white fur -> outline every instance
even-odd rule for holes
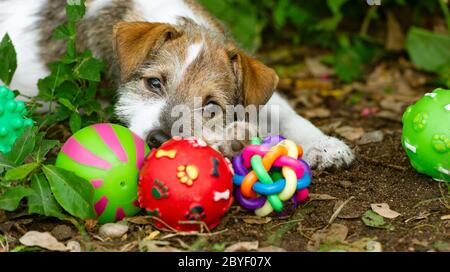
[[[102,9],[108,6],[113,3],[114,3],[114,0],[91,0],[89,3],[89,0],[86,4],[87,9],[86,16],[88,17],[92,16],[96,14]]]
[[[127,95],[122,95],[119,100],[116,106],[116,112],[119,117],[123,120],[129,120],[128,127],[135,133],[142,138],[145,139],[150,131],[158,128],[160,124],[159,122],[160,114],[166,103],[163,99],[151,101],[144,100],[138,95],[128,93]]]
[[[302,146],[305,154],[304,158],[312,167],[317,166],[322,169],[334,166],[338,166],[348,165],[353,161],[354,157],[353,153],[345,143],[335,138],[327,136],[310,122],[297,114],[285,99],[284,99],[277,93],[275,93],[266,105],[273,106],[278,106],[280,121],[280,128],[281,134],[287,138],[291,139]],[[269,109],[272,107],[266,107]]]
[[[188,48],[187,50],[186,57],[183,63],[177,70],[176,74],[176,78],[175,81],[177,85],[181,82],[188,68],[195,60],[199,55],[203,48],[204,44],[203,40],[202,42],[198,43],[191,44]]]
[[[208,22],[200,16],[196,15],[192,9],[182,0],[134,0],[135,6],[136,11],[141,12],[143,19],[149,22],[156,22],[173,24],[177,24],[179,17],[185,17],[191,19],[198,24],[208,28],[209,26]]]
[[[188,47],[186,58],[185,62],[184,67],[185,68],[189,67],[196,58],[197,60],[197,58],[202,50],[204,45],[204,44],[203,40],[202,42],[193,44]]]
[[[44,77],[48,74],[48,70],[39,55],[38,39],[39,35],[37,24],[39,11],[45,3],[45,0],[4,0],[0,2],[0,36],[2,37],[7,32],[10,36],[17,52],[17,61],[18,66],[10,88],[19,90],[23,94],[27,96],[34,96],[38,94],[37,83],[39,79]]]

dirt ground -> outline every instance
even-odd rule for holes
[[[410,64],[401,59],[394,62],[381,63],[368,71],[364,80],[356,84],[338,84],[317,73],[319,67],[309,65],[295,68],[295,72],[282,76],[280,88],[301,113],[307,116],[327,133],[345,139],[355,151],[356,161],[347,169],[336,170],[314,171],[309,202],[300,205],[287,216],[259,219],[235,204],[223,220],[222,224],[211,233],[195,234],[175,233],[159,231],[144,217],[137,217],[128,221],[129,231],[120,238],[103,238],[98,233],[99,227],[89,222],[77,229],[74,225],[53,219],[26,215],[24,208],[23,213],[0,213],[0,231],[8,238],[1,243],[11,251],[39,250],[21,247],[18,239],[29,230],[50,231],[59,241],[66,242],[70,240],[79,242],[83,251],[172,251],[179,250],[202,251],[226,251],[246,250],[275,251],[450,251],[450,195],[446,186],[414,171],[400,144],[401,132],[401,115],[406,106],[434,86],[426,85],[427,77],[416,72]],[[401,214],[394,219],[384,218],[385,223],[377,228],[366,225],[362,218],[365,213],[372,210],[371,204],[387,203],[390,209]],[[374,131],[384,139],[372,137]],[[361,139],[368,139],[366,145]]]

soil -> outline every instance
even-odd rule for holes
[[[311,117],[312,122],[334,136],[340,137],[331,126],[349,126],[353,128],[362,128],[365,133],[380,130],[384,135],[384,139],[380,142],[358,145],[356,140],[347,141],[354,151],[356,158],[353,164],[346,169],[314,170],[311,188],[312,198],[307,202],[300,205],[287,216],[261,220],[254,217],[251,212],[243,210],[236,203],[223,219],[222,224],[211,233],[190,235],[159,231],[143,217],[128,222],[130,229],[121,239],[102,238],[98,234],[99,226],[89,222],[77,229],[74,225],[54,219],[27,215],[25,207],[22,212],[0,214],[0,231],[8,237],[8,248],[18,250],[19,243],[18,239],[28,230],[62,232],[65,242],[69,239],[80,242],[82,249],[89,251],[189,250],[194,251],[221,251],[231,245],[241,242],[257,242],[259,250],[275,251],[280,250],[292,251],[343,250],[361,251],[371,249],[377,251],[450,251],[450,203],[449,190],[446,185],[419,174],[411,167],[408,159],[400,144],[401,134],[401,110],[389,115],[362,115],[360,110],[373,105],[382,111],[386,108],[395,109],[388,106],[383,107],[379,105],[392,95],[402,95],[377,92],[366,92],[361,99],[354,103],[346,103],[355,98],[355,92],[346,93],[340,98],[328,95],[317,95],[318,92],[291,89],[289,84],[284,90],[292,102],[296,97],[307,96],[296,105],[301,113],[320,107],[328,109],[332,114],[320,113]],[[387,203],[391,209],[402,215],[394,219],[384,218],[388,227],[384,228],[376,228],[365,225],[361,217],[376,203]],[[333,225],[344,231],[336,235],[342,238],[331,239],[319,234],[332,229]],[[347,201],[335,220],[329,224],[337,206],[341,206],[343,201]],[[415,94],[420,96],[431,87],[421,86]],[[67,225],[73,230],[68,232],[67,227],[54,228],[59,225]],[[342,85],[332,90],[345,89]],[[246,249],[249,244],[244,244],[242,249]],[[307,101],[314,101],[310,105]]]

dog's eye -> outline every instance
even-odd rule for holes
[[[221,108],[218,103],[214,102],[215,101],[210,101],[205,105],[203,110],[206,115],[211,118],[217,117],[215,116],[218,114],[220,114],[221,110]]]
[[[160,80],[161,79],[155,78],[147,78],[146,80],[145,78],[146,87],[150,90],[154,92],[160,93],[158,92],[160,92],[162,88],[162,84]]]

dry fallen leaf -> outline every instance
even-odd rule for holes
[[[305,111],[304,112],[305,117],[310,118],[325,118],[330,117],[331,113],[330,110],[327,109],[322,107],[318,107],[320,108],[309,109]]]
[[[386,99],[380,102],[380,104],[381,108],[385,110],[392,111],[392,112],[402,114],[406,105],[408,104],[403,101],[398,101],[390,99]]]
[[[159,237],[160,231],[156,230],[152,232],[149,235],[143,239],[149,241],[151,240],[154,240],[158,235]]]
[[[445,216],[441,216],[441,220],[450,220],[450,215],[443,215]]]
[[[29,231],[19,239],[20,243],[26,246],[36,246],[53,251],[67,251],[69,250],[64,244],[60,242],[48,232]]]
[[[127,225],[119,223],[108,223],[106,224],[101,226],[99,232],[100,235],[104,237],[114,238],[118,238],[122,237],[125,233],[127,233],[129,228],[128,227]]]
[[[387,30],[386,45],[386,49],[394,51],[402,51],[404,48],[405,41],[405,37],[401,27],[393,12],[389,11],[387,11]]]
[[[259,225],[266,224],[272,221],[272,218],[270,217],[261,217],[253,216],[243,217],[243,221],[248,224],[254,224]]]
[[[133,224],[140,225],[145,225],[153,223],[150,217],[151,216],[135,216],[137,217],[132,217],[124,219],[127,221]]]
[[[396,113],[389,111],[384,110],[382,111],[381,111],[374,115],[376,116],[376,117],[392,121],[401,122],[402,118],[402,115],[398,113]]]
[[[81,246],[79,242],[71,240],[71,241],[68,242],[66,246],[69,250],[71,252],[81,252]]]
[[[261,252],[286,252],[286,250],[285,249],[273,246],[269,246],[261,248],[260,248],[256,251]]]
[[[386,203],[382,203],[378,204],[371,204],[371,207],[373,211],[381,216],[389,219],[393,219],[396,218],[401,215],[401,214],[395,211],[391,210],[388,204]]]
[[[335,131],[335,129],[341,126],[342,122],[343,121],[339,121],[335,122],[319,127],[321,131],[322,131],[327,134],[330,134]]]
[[[253,251],[257,250],[259,246],[259,242],[257,241],[253,241],[251,242],[240,242],[232,245],[228,247],[223,251],[226,252],[230,252],[247,251]]]
[[[321,77],[333,75],[335,74],[335,71],[332,69],[323,64],[320,60],[320,58],[316,58],[306,57],[305,59],[305,63],[310,73],[315,77]]]
[[[346,238],[348,234],[348,230],[347,226],[340,224],[332,223],[328,228],[319,230],[315,232],[312,236],[312,240],[308,244],[308,251],[317,251],[320,247],[321,244],[335,244],[344,243]]]
[[[364,129],[359,127],[357,128],[352,127],[348,126],[345,126],[338,128],[334,131],[338,134],[346,139],[350,141],[354,141],[359,139],[364,133]]]
[[[367,144],[374,143],[382,142],[384,138],[384,134],[382,131],[378,130],[379,131],[374,131],[366,133],[357,141],[358,146],[359,145],[363,145]]]

